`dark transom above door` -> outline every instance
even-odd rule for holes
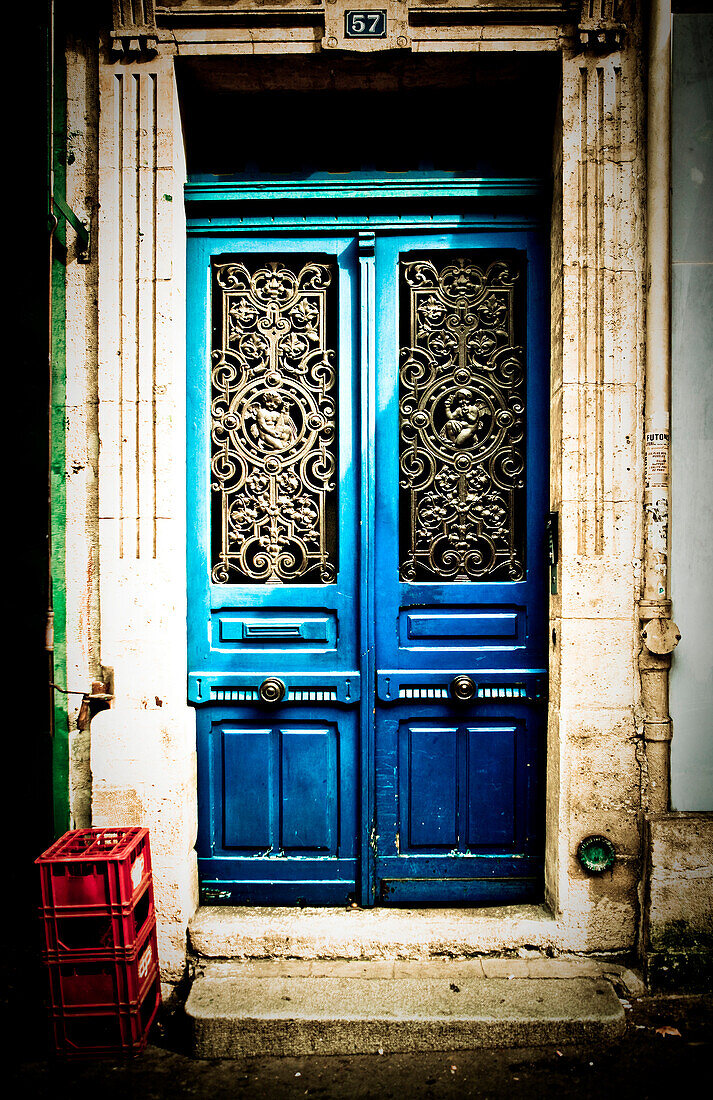
[[[199,772],[199,864],[205,901],[264,904],[478,904],[541,897],[545,625],[544,532],[548,409],[539,236],[532,228],[427,229],[242,236],[193,236],[190,242],[189,469],[189,698],[197,709]]]

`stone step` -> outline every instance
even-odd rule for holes
[[[340,962],[209,963],[193,982],[185,1007],[192,1030],[195,1056],[227,1058],[255,1055],[297,1056],[460,1049],[576,1043],[620,1036],[625,1028],[624,1009],[610,981],[600,977],[484,977],[480,960],[453,960],[416,963]]]
[[[560,947],[557,922],[542,904],[471,909],[373,909],[201,906],[189,923],[189,942],[193,953],[208,958],[232,958],[375,959],[390,958],[423,959],[436,955],[465,956],[521,948],[544,950]]]

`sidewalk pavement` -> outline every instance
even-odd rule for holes
[[[694,1098],[710,1084],[713,1047],[713,995],[650,996],[636,981],[636,973],[612,964],[612,981],[625,1010],[626,1030],[622,1037],[599,1042],[443,1052],[284,1057],[241,1057],[234,1060],[191,1058],[183,1013],[165,1014],[153,1030],[147,1050],[134,1059],[60,1063],[49,1055],[46,1040],[43,975],[31,950],[18,951],[4,958],[3,1030],[9,1055],[6,1077],[10,1098],[66,1100],[160,1100],[182,1096],[210,1100],[229,1100],[311,1097],[323,1100],[358,1098],[525,1097],[647,1100],[686,1092]],[[502,970],[504,963],[529,972],[536,960],[484,960]]]

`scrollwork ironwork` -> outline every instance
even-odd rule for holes
[[[219,520],[214,543],[212,579],[214,583],[329,583],[335,579],[337,566],[336,351],[328,347],[327,302],[335,293],[333,265],[309,261],[302,264],[271,260],[248,267],[247,260],[214,265],[214,290],[220,306],[219,346],[212,354],[212,482],[214,517]]]
[[[515,295],[518,273],[510,261],[494,260],[484,268],[468,257],[454,257],[452,253],[437,262],[430,258],[403,260],[401,265],[402,329],[405,344],[400,351],[400,440],[401,532],[400,573],[402,580],[474,581],[519,580],[524,577],[524,536],[522,519],[525,485],[525,384],[522,347],[515,343]]]

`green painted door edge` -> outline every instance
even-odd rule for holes
[[[66,568],[66,435],[66,268],[62,258],[66,241],[66,222],[60,217],[54,236],[58,246],[53,252],[50,279],[51,320],[50,343],[51,376],[50,383],[50,581],[54,619],[53,683],[67,687],[66,602],[65,572]],[[69,716],[67,696],[55,689],[52,716],[52,802],[54,833],[58,837],[70,827],[69,782]],[[47,99],[55,107],[50,122],[54,136],[49,152],[52,157],[55,195],[66,198],[66,83],[62,46],[56,48],[53,63],[47,67],[53,95]],[[48,213],[52,212],[52,196],[50,192]]]

